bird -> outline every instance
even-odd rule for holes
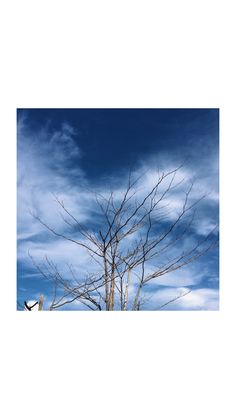
[[[33,311],[38,309],[33,307],[36,307],[37,304],[39,304],[38,301],[27,301],[29,302],[24,301],[25,310],[28,311]],[[33,309],[35,310],[32,310]]]

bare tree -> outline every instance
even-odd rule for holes
[[[37,264],[31,254],[30,256],[34,264],[43,277],[49,279],[54,285],[54,293],[50,307],[52,311],[77,300],[91,310],[140,310],[145,302],[142,289],[148,284],[169,273],[180,269],[196,260],[216,245],[218,240],[215,228],[206,236],[194,239],[190,245],[185,246],[185,239],[192,237],[197,207],[206,195],[194,200],[192,196],[193,188],[193,183],[184,188],[185,183],[184,179],[177,180],[177,175],[180,171],[181,167],[165,173],[159,174],[153,184],[148,191],[140,189],[143,177],[141,176],[132,179],[132,174],[129,175],[128,183],[120,198],[113,191],[107,196],[95,192],[96,205],[99,210],[100,222],[95,228],[89,228],[81,223],[76,217],[56,195],[54,197],[61,210],[63,219],[70,233],[59,232],[36,214],[32,215],[52,234],[86,250],[92,261],[97,267],[95,271],[91,269],[85,276],[77,273],[72,265],[67,266],[67,275],[61,273],[55,262],[46,257],[44,263]],[[182,192],[182,202],[178,209],[171,207],[173,193],[181,188]],[[184,295],[180,295],[159,307],[160,309]]]

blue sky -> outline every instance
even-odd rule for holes
[[[29,256],[29,251],[37,263],[42,263],[46,256],[56,263],[60,271],[68,275],[65,271],[67,265],[71,265],[81,272],[85,272],[91,264],[86,252],[51,234],[33,218],[30,212],[36,213],[50,225],[62,232],[66,229],[53,193],[62,199],[71,211],[79,217],[80,222],[94,229],[100,222],[94,199],[94,191],[105,194],[112,190],[118,195],[124,186],[130,169],[134,175],[145,173],[142,179],[144,190],[148,190],[153,181],[156,170],[168,171],[184,163],[180,174],[186,183],[195,181],[193,192],[195,200],[207,193],[206,197],[198,206],[197,218],[188,240],[190,242],[200,237],[204,238],[218,222],[218,207],[219,111],[215,109],[19,109],[17,113],[18,130],[17,135],[18,159],[18,250],[17,273],[17,297],[20,304],[25,300],[38,299],[42,292],[45,296],[45,308],[50,302],[52,290],[50,281],[45,280],[36,270]],[[162,308],[168,310],[218,310],[219,293],[218,262],[218,249],[215,248],[198,260],[182,269],[163,276],[145,288],[144,310],[156,310],[166,302],[190,290],[189,294]],[[182,192],[177,190],[170,203],[173,213],[177,212]],[[76,303],[65,307],[72,310],[85,309]]]

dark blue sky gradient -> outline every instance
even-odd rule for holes
[[[183,161],[187,158],[201,159],[206,156],[213,140],[213,147],[217,147],[219,127],[219,109],[28,109],[26,110],[18,110],[18,119],[22,114],[27,115],[28,128],[36,132],[46,125],[49,131],[60,129],[62,123],[66,122],[73,126],[77,132],[75,138],[81,150],[83,157],[80,162],[80,166],[92,180],[100,176],[107,175],[120,169],[124,169],[135,166],[140,159],[144,159],[157,152],[166,152],[175,153],[176,158]],[[196,146],[200,152],[192,155],[192,151],[196,151]]]

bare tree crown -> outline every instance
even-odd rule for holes
[[[77,300],[91,310],[140,310],[145,302],[142,290],[146,285],[162,276],[179,269],[191,263],[215,246],[218,240],[214,229],[206,236],[194,240],[186,246],[185,241],[190,237],[196,216],[196,209],[205,196],[193,198],[193,182],[186,187],[184,179],[180,177],[181,167],[158,175],[149,188],[142,189],[143,175],[134,178],[130,172],[127,184],[122,193],[111,192],[107,195],[95,193],[96,206],[100,216],[100,221],[96,228],[90,228],[79,221],[77,216],[70,211],[62,200],[54,196],[62,212],[62,217],[70,232],[66,233],[58,231],[37,215],[33,215],[50,233],[73,244],[86,250],[96,268],[92,270],[85,277],[77,274],[73,266],[68,265],[68,276],[63,275],[56,266],[55,262],[46,257],[44,265],[37,264],[31,254],[30,257],[42,276],[52,281],[54,285],[54,293],[50,307],[52,311]],[[178,202],[177,209],[173,202],[175,193],[180,187],[182,191],[182,200]]]

